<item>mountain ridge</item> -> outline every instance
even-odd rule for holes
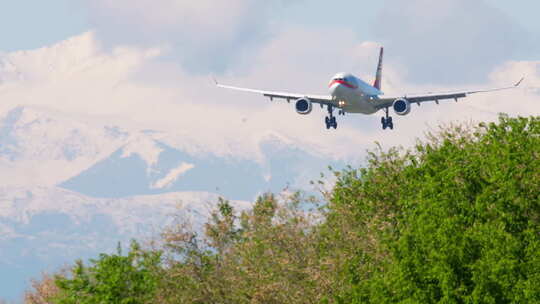
[[[195,231],[203,232],[203,223],[209,218],[212,211],[216,209],[219,195],[205,192],[182,192],[145,196],[135,196],[117,199],[105,199],[95,198],[57,187],[10,187],[2,186],[0,190],[0,249],[0,269],[4,269],[0,278],[0,296],[5,297],[17,297],[24,289],[24,284],[32,277],[38,276],[40,272],[56,270],[70,260],[81,258],[85,259],[93,257],[100,252],[112,252],[120,241],[126,246],[131,238],[152,239],[165,227],[179,220],[192,226]],[[250,202],[232,200],[231,203],[238,212],[249,208]]]
[[[308,170],[316,177],[329,163],[322,152],[308,150],[292,138],[273,131],[265,132],[255,141],[254,154],[215,152],[210,148],[195,144],[189,139],[182,141],[182,134],[144,128],[126,127],[122,121],[113,122],[90,116],[80,119],[57,110],[35,105],[1,106],[0,111],[0,215],[0,247],[5,249],[0,252],[0,266],[7,274],[0,277],[0,293],[3,297],[14,298],[24,289],[24,282],[44,271],[51,271],[76,258],[90,258],[101,252],[111,252],[119,241],[126,243],[132,238],[151,235],[179,216],[190,223],[200,232],[220,197],[230,198],[238,211],[248,208],[255,197],[267,191],[280,192],[285,188],[300,187]]]

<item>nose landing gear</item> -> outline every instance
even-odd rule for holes
[[[333,116],[333,107],[330,105],[328,105],[328,110],[329,116],[325,117],[326,128],[329,129],[332,127],[335,129],[337,128],[337,123],[336,118],[337,117]]]
[[[392,117],[389,116],[389,111],[388,107],[386,108],[385,109],[385,117],[382,117],[381,120],[383,130],[390,128],[392,131],[393,129],[393,124]]]

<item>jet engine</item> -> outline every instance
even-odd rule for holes
[[[310,113],[312,110],[312,102],[307,98],[301,98],[296,101],[295,108],[297,112],[298,113],[302,115],[306,115]]]
[[[411,110],[411,106],[408,100],[404,99],[397,99],[394,101],[392,106],[396,114],[403,116],[409,114]]]

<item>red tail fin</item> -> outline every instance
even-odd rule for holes
[[[384,49],[382,46],[380,50],[379,60],[377,68],[375,81],[373,86],[379,90],[381,89],[382,70],[383,64],[383,55]]]

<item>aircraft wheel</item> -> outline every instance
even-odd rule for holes
[[[390,123],[389,121],[388,126],[392,131],[393,129],[393,123],[390,119]]]
[[[334,120],[333,124],[333,128],[336,129],[337,129],[337,122]]]

